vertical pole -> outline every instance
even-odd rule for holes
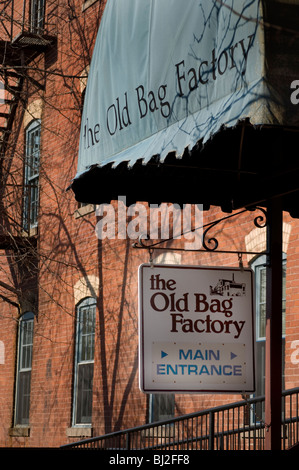
[[[266,425],[265,436],[265,446],[266,450],[281,450],[281,420],[282,412],[281,403],[282,381],[282,222],[282,212],[281,199],[278,197],[272,199],[268,205],[267,217],[268,225],[267,239],[268,249],[267,276],[266,311],[266,334],[265,393],[265,421]]]

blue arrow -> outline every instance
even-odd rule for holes
[[[163,358],[169,354],[163,351],[161,351],[161,358]]]
[[[237,355],[231,352],[231,359],[235,359],[233,358],[237,357]]]

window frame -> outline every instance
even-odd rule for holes
[[[30,409],[31,379],[33,350],[34,332],[34,316],[33,312],[27,311],[19,318],[18,333],[17,367],[16,374],[16,387],[15,398],[14,421],[15,426],[29,426]],[[25,335],[26,335],[25,326],[30,326],[31,331],[29,331],[29,338],[32,341],[24,343]],[[27,398],[24,397],[23,392],[26,379],[27,381]],[[24,362],[24,356],[26,365]],[[25,414],[23,411],[25,408]],[[24,365],[28,366],[24,367]]]
[[[79,302],[76,307],[76,325],[75,344],[74,367],[73,405],[72,414],[72,427],[82,427],[91,426],[92,422],[92,405],[93,383],[94,361],[95,337],[96,309],[96,299],[93,297],[86,297]],[[88,373],[88,368],[92,369],[90,388],[88,389],[90,396],[90,416],[84,418],[91,418],[88,420],[82,420],[83,412],[78,418],[78,413],[80,413],[80,403],[79,398],[84,392],[84,390],[80,388],[79,379],[81,373],[83,373],[83,382],[84,380],[84,368]],[[92,321],[92,332],[85,333],[82,336],[84,325],[82,325],[81,315],[86,311],[93,316]],[[82,339],[86,338],[85,344],[86,348],[84,350]],[[92,335],[91,341],[92,345],[89,340]],[[83,359],[84,354],[88,354]]]
[[[41,119],[35,119],[28,125],[25,131],[25,150],[24,173],[23,220],[23,226],[24,230],[29,231],[37,227],[38,226],[39,204],[39,187],[40,165],[41,141]],[[33,147],[37,147],[32,149],[32,139],[36,139],[37,135],[37,145],[34,143]]]

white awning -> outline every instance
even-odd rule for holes
[[[283,208],[298,218],[298,158],[295,151],[299,127],[297,100],[298,90],[298,4],[269,0],[162,0],[107,0],[94,49],[87,85],[81,126],[77,173],[70,186],[77,201],[96,204],[117,199],[119,195],[125,195],[128,203],[135,201],[189,203],[220,206],[225,211],[251,206],[278,195],[283,198]]]
[[[205,142],[222,127],[232,127],[242,120],[247,119],[253,124],[268,124],[279,121],[279,114],[270,95],[265,81],[264,58],[264,33],[261,21],[262,9],[260,0],[241,0],[237,1],[203,0],[184,2],[180,0],[107,0],[93,54],[86,91],[80,139],[77,177],[95,165],[101,166],[112,163],[115,167],[121,162],[127,162],[130,167],[140,158],[146,164],[153,155],[159,155],[161,162],[172,151],[180,158],[186,148],[192,148],[199,140]]]

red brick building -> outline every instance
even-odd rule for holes
[[[8,3],[3,12],[6,28],[1,22],[1,77],[3,88],[1,96],[1,189],[0,348],[0,447],[55,447],[85,438],[240,400],[242,394],[188,394],[148,395],[141,392],[138,383],[138,265],[149,261],[149,251],[134,248],[132,239],[116,237],[100,239],[95,232],[100,219],[94,204],[77,204],[72,191],[66,191],[76,173],[82,108],[89,67],[98,28],[105,5],[102,0],[75,0],[68,2],[33,0],[23,18],[23,0]],[[219,241],[220,253],[181,251],[173,249],[178,242],[168,242],[153,252],[154,262],[214,266],[239,266],[238,252],[264,252],[266,248],[266,228],[256,228],[252,219],[261,212],[245,212],[231,219],[216,205],[203,212],[203,224],[224,218],[210,233]],[[283,230],[284,271],[283,282],[283,328],[284,390],[299,386],[299,222],[285,210]],[[252,266],[256,276],[256,326],[257,336],[256,395],[264,394],[265,302],[265,257],[256,255],[244,254],[242,260],[244,266]]]

